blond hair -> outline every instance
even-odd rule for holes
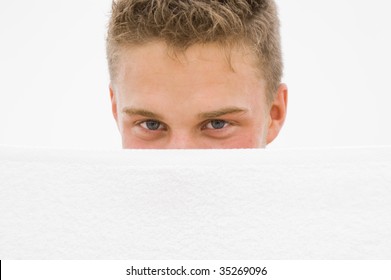
[[[140,45],[158,39],[165,41],[169,47],[179,50],[184,50],[194,44],[218,43],[224,46],[230,46],[242,43],[254,51],[258,59],[260,70],[267,84],[267,101],[273,100],[281,79],[283,68],[280,43],[279,24],[276,7],[274,0],[115,0],[112,5],[112,12],[108,27],[107,46],[107,56],[111,80],[115,79],[119,51],[123,46]]]

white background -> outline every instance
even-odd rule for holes
[[[106,26],[110,10],[111,0],[65,0],[5,1],[1,0],[0,8],[0,145],[67,147],[80,148],[120,148],[120,137],[111,114],[108,87],[109,81],[105,55]],[[389,17],[390,5],[387,1],[350,1],[277,0],[282,26],[283,49],[285,64],[285,81],[289,88],[289,105],[286,125],[278,138],[270,147],[391,145],[391,132],[388,124],[391,119],[389,104],[391,100],[389,83],[391,55],[391,17]]]

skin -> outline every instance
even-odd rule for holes
[[[225,51],[216,44],[194,45],[174,58],[163,42],[156,41],[139,46],[133,46],[122,49],[115,78],[110,85],[110,94],[113,115],[121,135],[123,148],[164,149],[249,148],[263,148],[275,139],[284,123],[287,105],[287,88],[285,84],[280,85],[274,101],[270,104],[266,104],[266,84],[255,64],[255,55],[244,50],[232,49],[229,64]]]

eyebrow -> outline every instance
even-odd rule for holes
[[[163,119],[163,117],[158,114],[152,112],[144,109],[140,109],[136,108],[125,107],[122,111],[123,112],[130,116],[137,115],[143,116],[148,118],[159,119]]]
[[[242,108],[236,107],[228,107],[217,110],[208,112],[201,113],[197,116],[201,119],[217,118],[224,115],[228,114],[239,113],[246,113],[248,110]]]
[[[199,119],[204,119],[217,118],[224,115],[238,113],[244,113],[248,111],[248,110],[242,108],[236,107],[225,107],[227,108],[222,108],[218,110],[208,112],[204,112],[197,115]],[[164,118],[160,115],[155,113],[144,109],[133,108],[129,107],[125,107],[122,111],[123,112],[130,116],[137,115],[143,116],[149,118],[158,119],[162,119]]]

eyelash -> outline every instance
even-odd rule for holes
[[[229,122],[221,119],[212,119],[207,121],[202,125],[201,129],[202,128],[203,129],[207,129],[217,131],[222,130],[228,126],[232,125],[233,124]],[[206,128],[207,125],[212,123],[213,121],[217,121],[224,122],[224,126],[223,127],[219,129],[213,128]]]
[[[201,127],[201,130],[209,129],[210,130],[219,131],[224,129],[228,126],[232,126],[234,124],[230,122],[225,120],[219,119],[211,119],[204,122]],[[148,119],[149,120],[144,120],[136,123],[136,125],[137,125],[150,132],[160,131],[164,130],[163,131],[167,130],[166,125],[158,120]],[[155,122],[159,123],[159,126],[163,126],[163,129],[159,129],[153,130],[143,127],[142,124],[146,124],[148,122]],[[225,123],[223,128],[218,129],[210,128],[205,127],[212,122],[214,121],[220,121]]]
[[[148,120],[144,120],[136,123],[136,125],[140,126],[144,129],[150,132],[166,130],[166,125],[161,122],[157,120],[149,119]],[[153,130],[143,127],[142,124],[146,124],[148,122],[155,122],[159,123],[159,126],[163,126],[163,129],[159,129]]]

